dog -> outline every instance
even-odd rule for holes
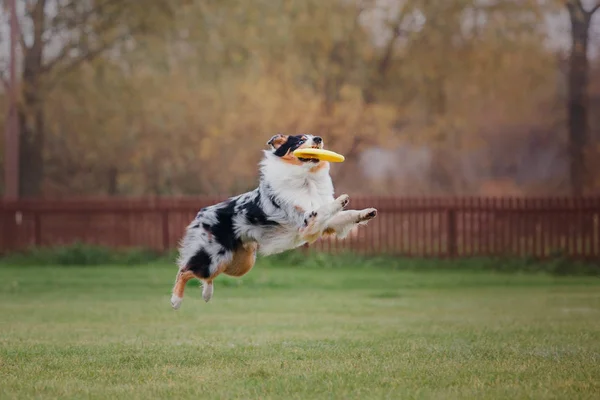
[[[188,225],[179,246],[178,271],[171,299],[172,308],[178,309],[182,302],[186,283],[195,277],[202,282],[202,297],[207,303],[213,296],[213,281],[221,273],[239,278],[249,272],[254,266],[257,253],[266,256],[283,252],[315,241],[325,235],[333,235],[342,239],[358,226],[366,224],[378,214],[375,208],[359,210],[344,210],[349,202],[349,196],[344,194],[334,199],[334,188],[330,174],[330,163],[311,158],[298,158],[292,153],[299,148],[324,148],[322,137],[310,135],[292,135],[276,134],[269,139],[260,164],[260,178],[258,187],[253,190],[200,210],[193,221]]]

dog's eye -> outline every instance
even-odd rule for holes
[[[306,142],[306,139],[301,139],[299,142],[299,144],[304,144],[302,143]]]

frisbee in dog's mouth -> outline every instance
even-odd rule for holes
[[[346,159],[344,156],[338,153],[328,150],[312,147],[310,148],[304,148],[295,150],[293,154],[301,161],[307,161],[312,162],[319,161],[342,162]]]

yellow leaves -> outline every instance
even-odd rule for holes
[[[84,64],[54,91],[47,106],[51,140],[64,146],[65,156],[82,163],[78,168],[118,166],[131,193],[143,193],[150,190],[225,193],[245,182],[250,186],[256,181],[256,165],[266,140],[276,132],[321,134],[325,138],[327,146],[342,153],[380,145],[390,149],[405,141],[438,149],[451,147],[457,153],[483,145],[481,132],[493,125],[509,130],[512,124],[528,124],[548,118],[540,105],[556,97],[556,67],[551,55],[540,44],[540,32],[526,8],[535,11],[537,5],[521,2],[481,2],[473,0],[451,0],[442,2],[406,1],[400,27],[406,30],[392,46],[388,65],[382,68],[388,38],[398,21],[396,3],[364,2],[366,18],[359,18],[355,2],[307,0],[246,2],[230,0],[223,2],[191,1],[178,11],[173,30],[161,29],[161,35],[148,35],[134,43],[134,51]],[[167,24],[158,15],[132,17]],[[472,29],[465,29],[465,15],[475,19]],[[143,13],[141,4],[134,5],[136,12]]]
[[[214,149],[212,145],[214,140],[213,138],[202,138],[200,141],[200,151],[198,155],[199,159],[203,161],[206,161],[212,157],[218,157],[218,153],[219,153],[218,149],[215,149]],[[217,150],[216,153],[215,155],[215,150]]]

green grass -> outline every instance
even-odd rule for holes
[[[295,250],[261,260],[261,264],[271,266],[292,265],[306,267],[334,268],[363,267],[380,267],[397,270],[454,270],[458,269],[476,271],[524,272],[535,273],[545,272],[551,274],[561,276],[569,275],[574,276],[600,276],[600,260],[575,261],[557,254],[543,261],[530,257],[467,257],[455,259],[402,258],[389,255],[381,255],[377,257],[345,253],[333,255],[320,252],[310,252]],[[177,256],[176,251],[158,252],[146,249],[125,249],[117,250],[107,247],[81,243],[74,243],[67,246],[32,248],[19,252],[0,255],[0,268],[4,266],[38,267],[71,266],[75,267],[117,265],[141,265],[151,263],[171,263]]]
[[[0,267],[0,398],[80,399],[87,398],[134,399],[272,399],[309,399],[426,398],[445,399],[530,398],[593,399],[600,393],[600,280],[596,277],[575,277],[426,268],[385,268],[377,266],[327,268],[313,265],[276,267],[264,262],[241,279],[219,278],[215,284],[215,295],[210,304],[203,303],[196,283],[189,284],[181,310],[170,310],[169,294],[175,273],[173,265],[58,267]]]

